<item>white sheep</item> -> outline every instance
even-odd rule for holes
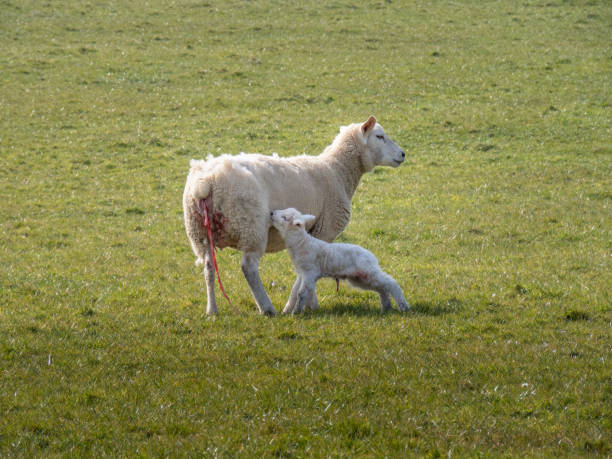
[[[366,122],[343,127],[333,142],[318,156],[304,155],[286,158],[253,154],[223,155],[202,160],[192,160],[183,196],[183,205],[186,231],[197,260],[196,264],[203,263],[208,297],[207,314],[217,313],[214,291],[214,272],[207,231],[202,224],[204,209],[208,209],[212,228],[212,239],[217,248],[232,247],[243,252],[241,267],[261,314],[272,315],[276,312],[264,288],[258,272],[259,259],[266,252],[284,250],[284,243],[277,230],[270,226],[270,212],[275,209],[298,208],[316,217],[307,227],[310,234],[325,241],[332,241],[349,224],[351,200],[362,175],[378,165],[397,167],[404,161],[405,155],[401,148],[388,137],[372,115]],[[300,278],[295,282],[287,307],[291,308],[296,299]],[[318,307],[316,295],[313,295],[311,307]]]
[[[398,283],[390,276],[382,271],[375,256],[367,250],[357,245],[344,243],[329,243],[315,238],[306,233],[305,226],[317,218],[311,215],[303,215],[295,209],[290,208],[271,212],[271,222],[285,240],[286,247],[289,253],[296,272],[301,280],[297,295],[297,300],[294,306],[286,308],[283,312],[288,313],[301,313],[305,306],[311,303],[315,290],[316,281],[320,278],[327,277],[338,279],[346,279],[352,285],[362,289],[376,291],[379,295],[381,303],[381,309],[385,311],[392,308],[389,294],[393,297],[400,311],[408,311],[410,308]]]

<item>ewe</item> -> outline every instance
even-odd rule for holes
[[[243,252],[241,267],[261,314],[275,315],[276,312],[264,288],[258,272],[259,259],[264,253],[282,250],[285,245],[277,230],[270,226],[270,212],[275,209],[298,208],[316,217],[306,228],[311,235],[325,241],[331,241],[344,230],[349,220],[351,200],[362,175],[378,165],[397,167],[404,161],[405,153],[385,133],[372,115],[366,122],[343,127],[333,142],[318,156],[303,155],[289,158],[272,157],[255,154],[223,155],[202,160],[192,160],[183,196],[183,203],[186,231],[197,260],[196,264],[203,263],[208,297],[207,314],[215,314],[217,310],[214,293],[214,271],[207,231],[203,224],[203,216],[207,209],[212,229],[212,238],[216,248],[233,247]],[[298,276],[285,309],[293,310],[301,280]],[[316,294],[312,294],[311,307],[317,308]]]
[[[408,311],[410,308],[398,283],[390,276],[382,271],[375,256],[367,250],[354,244],[338,243],[330,243],[316,239],[305,232],[305,225],[317,218],[311,215],[303,215],[295,209],[291,208],[271,212],[272,225],[276,228],[284,239],[296,272],[301,280],[297,292],[297,300],[292,308],[289,304],[283,312],[288,313],[301,313],[306,305],[311,304],[316,282],[319,278],[328,277],[339,279],[346,279],[352,285],[359,288],[379,292],[382,312],[392,308],[389,295],[393,296],[400,311]]]

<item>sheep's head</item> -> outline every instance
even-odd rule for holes
[[[315,216],[307,214],[302,214],[297,210],[293,208],[288,208],[288,209],[272,211],[271,214],[271,220],[272,224],[280,233],[283,238],[285,237],[288,231],[295,230],[305,230],[306,225],[311,221],[315,220]]]
[[[405,160],[405,153],[391,138],[386,135],[381,125],[377,123],[376,119],[372,115],[369,119],[360,126],[360,133],[362,140],[366,146],[364,162],[372,168],[377,165],[386,166],[397,167]]]

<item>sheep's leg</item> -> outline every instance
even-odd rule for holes
[[[217,308],[215,296],[215,277],[214,268],[211,257],[209,252],[207,251],[205,255],[204,262],[204,274],[206,283],[207,293],[207,314],[212,315],[217,313]]]
[[[273,316],[276,312],[266,291],[259,275],[258,268],[259,259],[261,255],[255,252],[245,252],[242,257],[241,268],[259,309],[262,314]]]

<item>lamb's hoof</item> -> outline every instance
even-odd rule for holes
[[[266,310],[262,312],[263,315],[267,317],[273,317],[277,315],[277,314],[276,310],[272,309],[270,310]]]
[[[399,307],[400,312],[409,312],[411,309],[409,304],[407,303],[402,303],[404,304],[400,304]]]

